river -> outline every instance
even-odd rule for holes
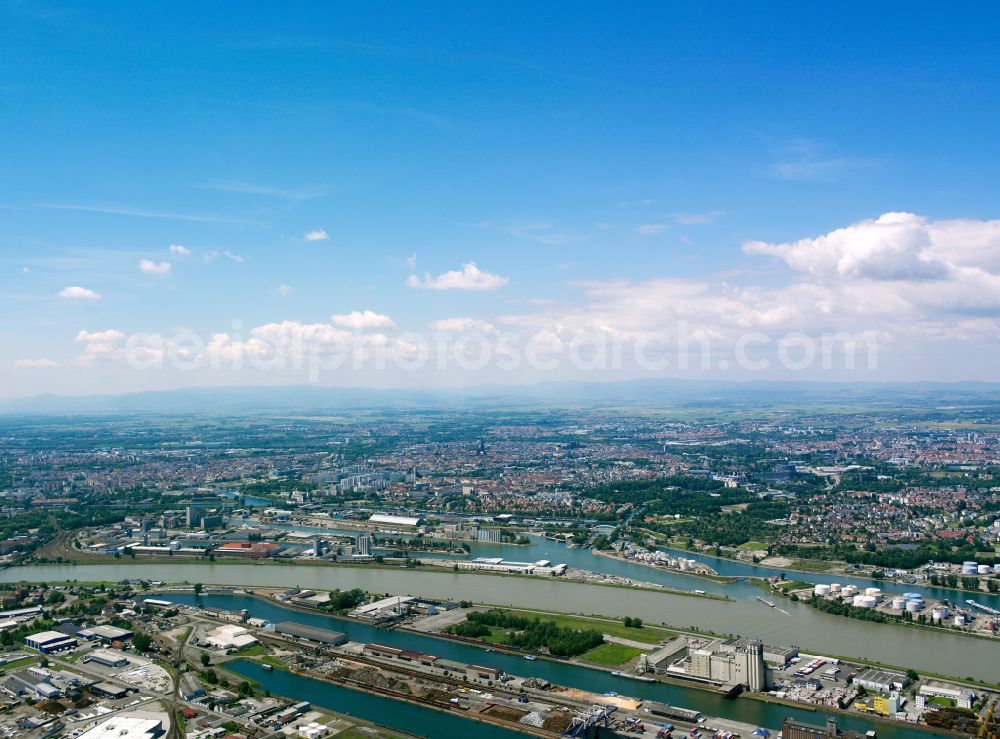
[[[750,583],[718,583],[679,572],[650,567],[623,559],[596,555],[589,549],[574,547],[538,536],[530,536],[531,544],[522,545],[469,542],[471,553],[467,555],[450,555],[413,552],[413,557],[459,559],[475,557],[502,557],[509,560],[533,562],[545,559],[558,563],[563,562],[574,568],[606,573],[659,584],[671,588],[689,591],[695,589],[736,598],[751,599],[762,592]],[[854,584],[860,588],[877,587],[888,593],[921,592],[928,600],[949,600],[961,603],[970,598],[995,609],[1000,609],[1000,594],[970,593],[945,588],[902,584],[856,576],[819,573],[802,573],[787,569],[755,565],[703,554],[664,548],[671,555],[699,560],[708,565],[721,575],[746,578],[753,577],[765,578],[783,574],[790,580],[802,580],[813,583],[827,583]],[[268,525],[274,528],[330,535],[354,536],[359,532],[294,525]],[[230,523],[252,523],[244,520],[234,519]]]
[[[538,677],[559,685],[567,685],[600,694],[611,691],[645,700],[654,700],[699,710],[707,716],[716,716],[777,730],[786,716],[812,723],[824,723],[826,716],[820,711],[814,712],[747,698],[727,699],[712,691],[661,683],[647,683],[613,676],[607,672],[594,670],[564,662],[544,660],[528,661],[516,656],[499,653],[488,654],[473,646],[400,630],[381,630],[368,625],[319,613],[302,612],[251,596],[230,594],[168,594],[160,597],[177,603],[196,604],[236,611],[247,609],[252,616],[266,619],[272,623],[286,620],[346,632],[351,640],[359,642],[377,642],[417,650],[455,661],[490,665],[513,675]],[[928,733],[899,726],[879,723],[875,726],[881,739],[908,739],[912,737],[927,737]],[[865,731],[874,725],[855,716],[837,716],[841,727]],[[282,689],[265,681],[261,683],[273,692],[282,693]],[[387,714],[377,714],[366,717],[383,723]],[[429,733],[433,736],[450,735],[442,727]],[[338,706],[319,701],[320,705],[339,710]],[[419,709],[425,711],[433,717],[436,713],[428,709]],[[325,690],[328,684],[315,681]],[[349,701],[348,710],[356,706]],[[259,670],[261,676],[269,674]]]
[[[87,565],[44,565],[10,568],[0,572],[0,581],[115,581],[139,577],[155,580],[255,587],[301,587],[314,589],[359,588],[378,593],[412,594],[438,598],[466,599],[482,603],[617,617],[639,617],[650,623],[706,629],[718,633],[757,637],[774,644],[791,645],[835,656],[849,656],[928,671],[1000,682],[1000,644],[953,633],[861,621],[819,612],[801,603],[782,601],[779,609],[772,609],[751,598],[721,601],[662,592],[586,584],[551,578],[481,575],[429,569],[392,569],[353,567],[191,562],[182,564],[112,563],[107,564]],[[632,564],[650,575],[674,575]],[[706,591],[717,583],[704,581]]]

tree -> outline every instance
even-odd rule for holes
[[[203,585],[200,583],[196,583],[194,586],[194,592],[196,595],[200,595],[203,590]]]
[[[906,673],[907,677],[912,681],[917,681],[919,678],[919,674],[914,669],[910,668]]]
[[[210,663],[210,658],[208,654],[202,653],[200,659],[202,666],[207,667]]]
[[[133,644],[137,651],[142,652],[149,652],[151,645],[151,640],[149,636],[143,633],[137,633],[133,638]]]

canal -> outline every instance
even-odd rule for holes
[[[647,683],[620,677],[565,662],[544,660],[528,661],[513,655],[498,653],[485,653],[477,647],[405,631],[382,630],[368,625],[324,614],[303,612],[287,608],[277,603],[247,595],[227,594],[171,594],[159,597],[178,603],[203,605],[233,611],[247,610],[253,616],[273,623],[288,620],[313,626],[345,632],[353,642],[377,642],[424,652],[455,661],[493,666],[509,674],[542,678],[558,685],[570,686],[600,694],[612,691],[644,700],[653,700],[699,710],[707,716],[716,716],[777,730],[786,716],[813,723],[824,723],[825,714],[747,698],[727,699],[713,692],[663,683]],[[925,732],[880,723],[874,726],[882,739],[898,739],[929,736]],[[864,732],[873,727],[871,723],[853,716],[837,716],[841,726]]]
[[[420,736],[435,737],[469,737],[475,739],[511,739],[525,736],[516,732],[416,705],[346,688],[323,681],[278,670],[266,672],[256,663],[244,659],[229,664],[227,668],[260,684],[262,689],[270,690],[273,695],[281,695],[344,714],[354,716],[391,728]]]

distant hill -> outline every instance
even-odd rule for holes
[[[788,382],[773,381],[737,382],[670,379],[598,383],[574,382],[545,382],[528,385],[485,385],[451,389],[385,389],[306,386],[199,388],[103,395],[65,396],[49,394],[0,401],[0,414],[97,414],[249,412],[312,412],[355,408],[411,408],[567,405],[571,404],[726,407],[731,406],[751,407],[803,403],[825,406],[870,404],[872,409],[958,402],[965,406],[975,401],[1000,402],[1000,383],[964,382],[960,383]]]

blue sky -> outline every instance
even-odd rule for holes
[[[135,334],[154,335],[159,348],[180,330],[209,337],[281,324],[298,331],[368,310],[382,318],[332,321],[337,329],[384,334],[387,341],[461,319],[481,333],[605,331],[629,343],[645,332],[673,332],[678,322],[713,339],[713,354],[730,352],[740,329],[815,337],[830,330],[875,336],[880,343],[879,369],[865,379],[995,379],[1000,239],[996,223],[1000,104],[1000,11],[983,4],[950,9],[912,3],[809,5],[522,3],[344,4],[176,3],[161,7],[0,2],[0,325],[6,346],[0,378],[8,393],[114,391],[182,385],[302,381],[294,372],[135,370],[118,351]],[[620,371],[494,371],[332,372],[317,379],[328,384],[447,384],[577,377],[606,380],[645,374],[627,363]],[[886,262],[917,267],[885,271]]]

